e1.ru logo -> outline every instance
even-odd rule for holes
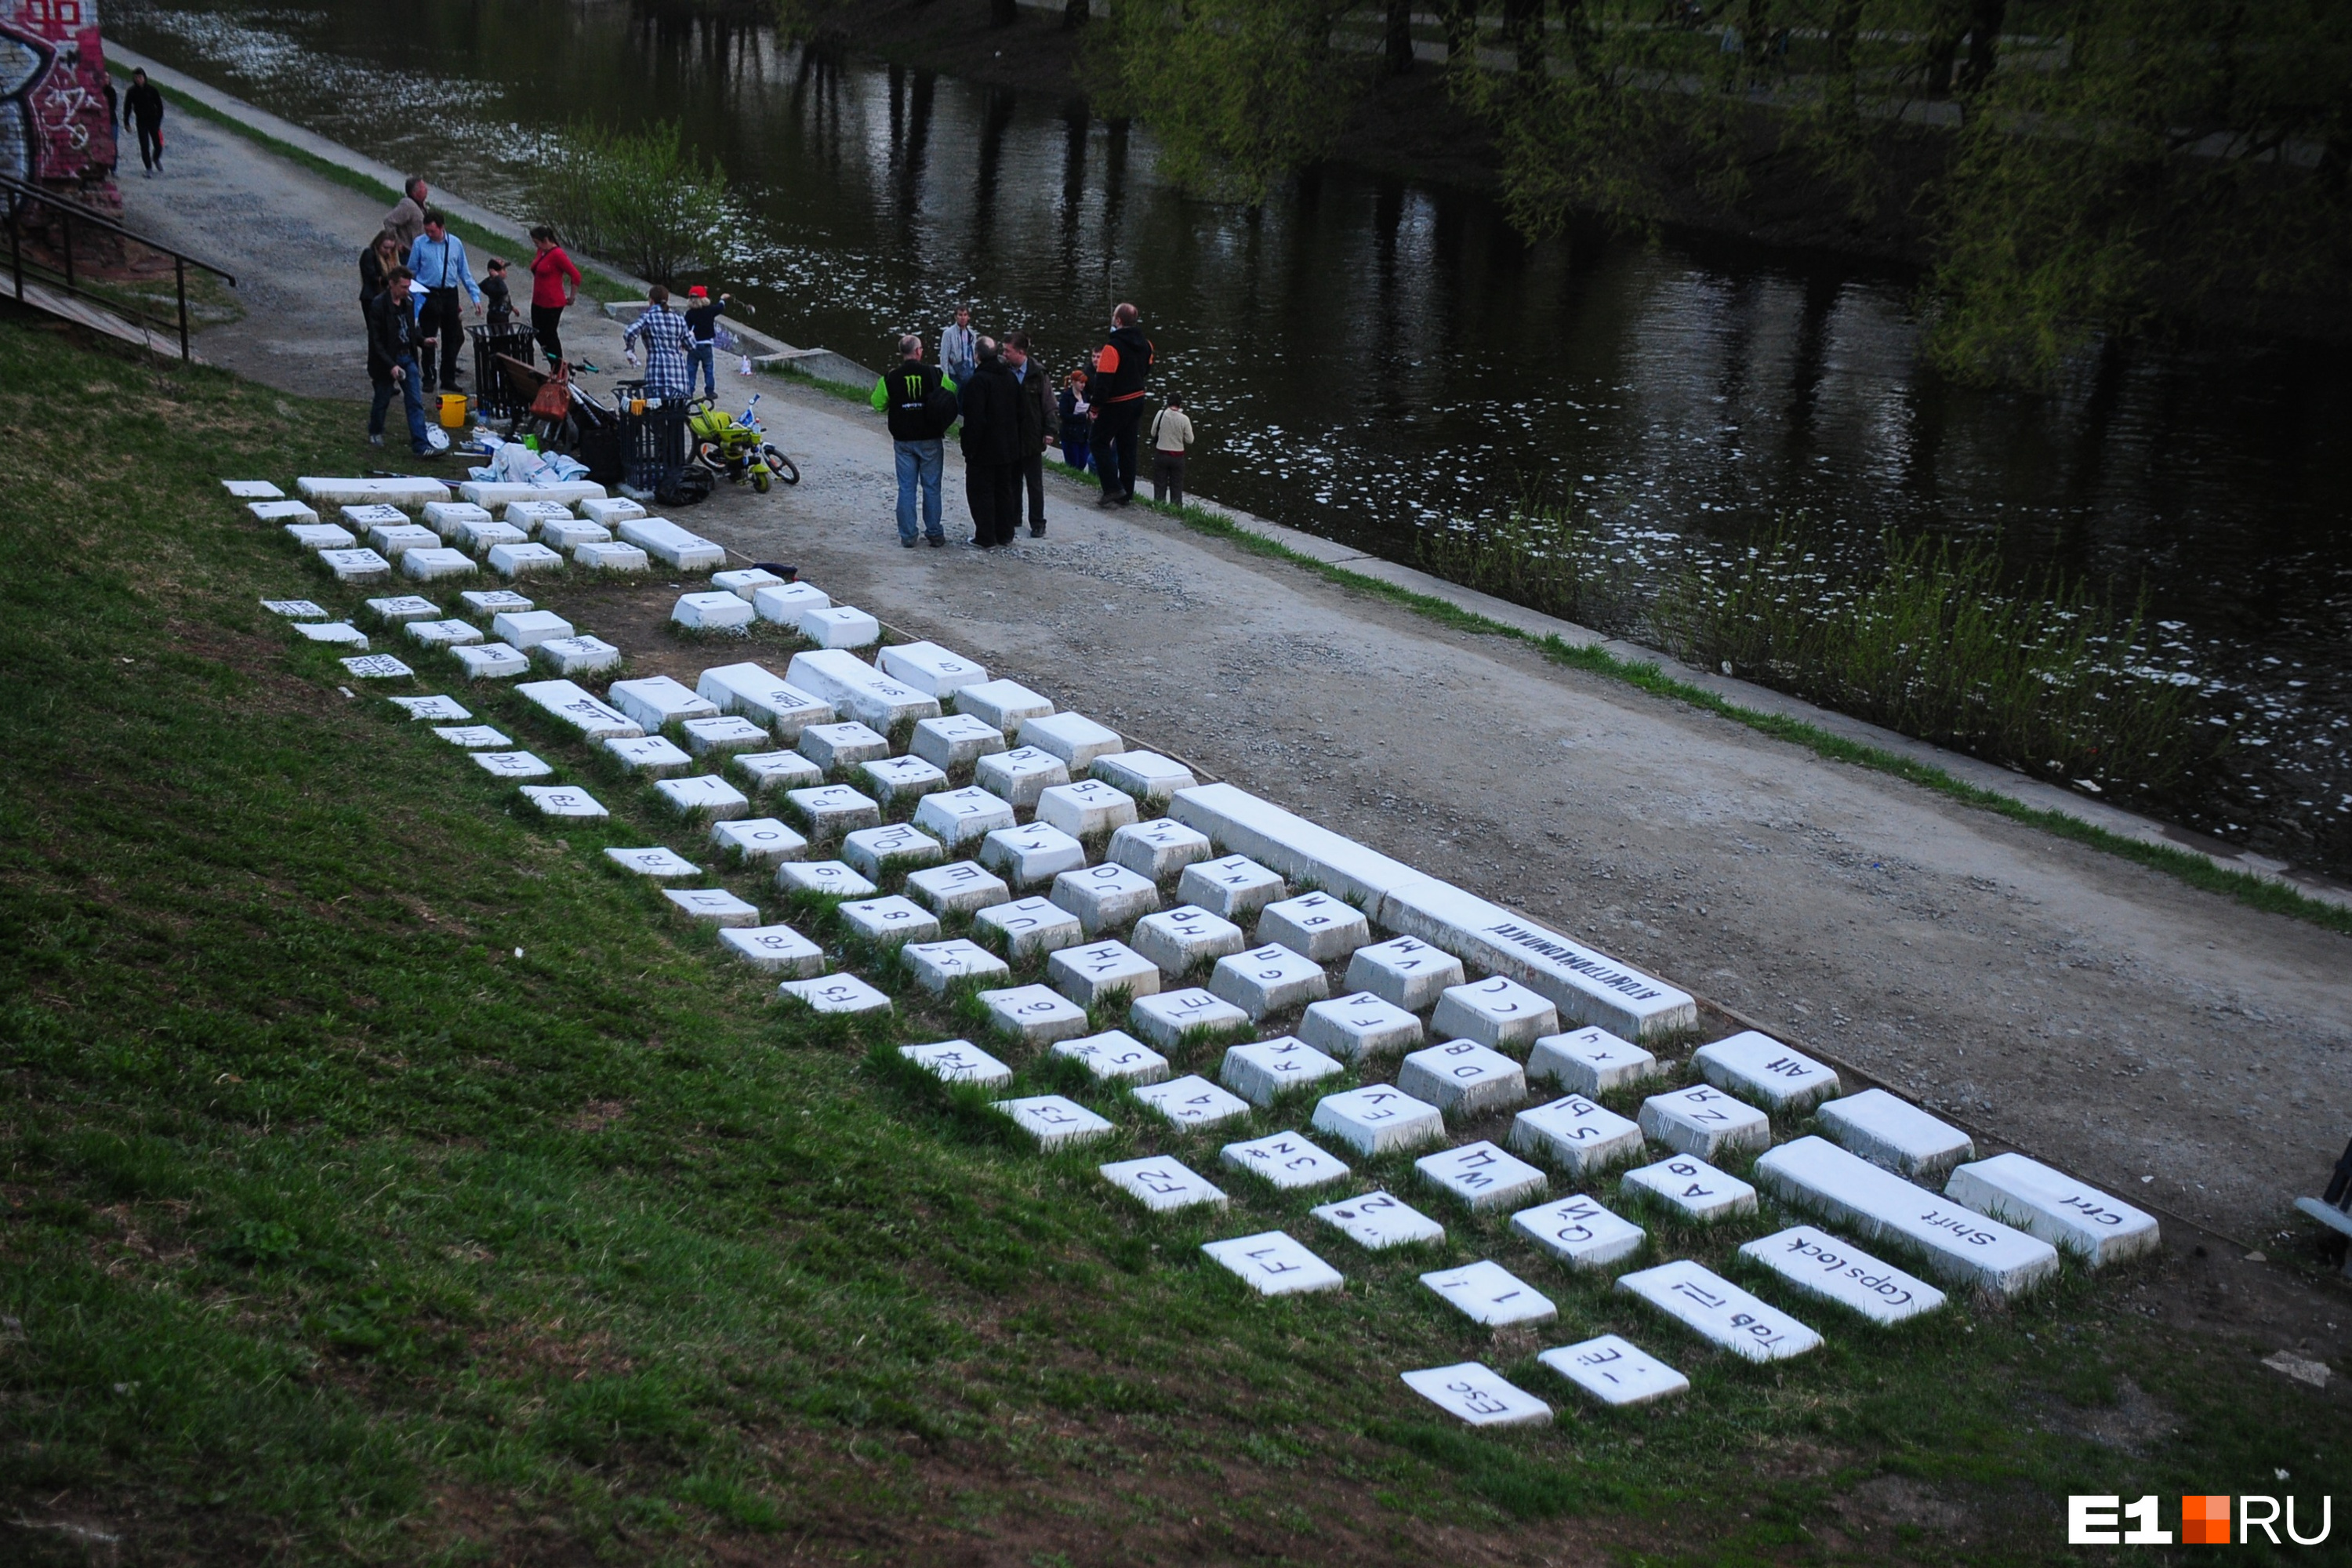
[[[2068,1543],[2074,1545],[2170,1545],[2175,1533],[2158,1526],[2158,1498],[2150,1494],[2126,1505],[2118,1496],[2074,1495],[2068,1499]],[[2183,1496],[2179,1540],[2184,1544],[2231,1544],[2232,1498],[2225,1494]],[[2281,1500],[2274,1497],[2247,1495],[2234,1499],[2238,1525],[2236,1543],[2243,1543],[2257,1530],[2273,1545],[2280,1545]],[[2296,1531],[2296,1498],[2284,1500],[2284,1521],[2287,1542],[2306,1547],[2325,1543],[2332,1531],[2332,1497],[2323,1497],[2318,1533],[2306,1539]]]

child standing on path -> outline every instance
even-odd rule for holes
[[[1171,501],[1181,507],[1184,502],[1184,479],[1186,450],[1197,438],[1180,395],[1171,395],[1151,426],[1154,461],[1152,480],[1155,501]]]
[[[692,340],[688,366],[688,393],[691,395],[696,369],[701,373],[706,395],[715,400],[715,366],[717,320],[724,311],[732,296],[722,292],[713,303],[705,286],[696,285],[688,289],[689,305],[683,313]]]
[[[478,281],[486,307],[486,323],[494,331],[505,329],[512,320],[513,309],[509,286],[506,276],[507,264],[502,258],[491,258],[488,263],[486,276]]]

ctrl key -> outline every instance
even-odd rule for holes
[[[1469,1426],[1476,1427],[1548,1425],[1553,1418],[1553,1410],[1548,1403],[1514,1386],[1480,1363],[1467,1363],[1452,1366],[1404,1372],[1402,1379],[1412,1391]]]

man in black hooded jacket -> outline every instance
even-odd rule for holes
[[[1133,500],[1137,479],[1138,432],[1155,350],[1140,329],[1138,307],[1123,301],[1114,309],[1112,331],[1097,355],[1088,394],[1096,413],[1092,448],[1102,486],[1101,505],[1128,505]]]
[[[959,389],[961,410],[961,446],[967,470],[967,500],[974,523],[973,545],[984,549],[1013,542],[1019,520],[1022,497],[1023,417],[1020,385],[1002,358],[998,343],[984,337],[977,342],[977,367],[971,378]]]

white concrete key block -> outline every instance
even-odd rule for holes
[[[1242,856],[1235,855],[1187,866],[1179,879],[1177,897],[1230,921],[1246,921],[1265,906],[1283,897],[1286,890],[1280,876]]]
[[[787,585],[785,579],[763,568],[755,567],[717,572],[711,577],[712,589],[733,595],[750,607],[754,594],[761,587]]]
[[[291,629],[300,637],[312,642],[350,647],[362,651],[368,649],[370,645],[367,636],[358,628],[346,621],[291,623]]]
[[[894,805],[946,790],[949,778],[942,770],[917,757],[908,755],[872,760],[860,764],[856,771],[866,788],[884,803]]]
[[[523,683],[515,690],[536,707],[593,741],[610,737],[631,738],[642,734],[642,728],[635,721],[601,700],[572,680],[551,680]]]
[[[736,714],[771,730],[782,742],[793,742],[807,725],[835,722],[838,714],[830,703],[797,688],[756,663],[745,662],[705,668],[695,687],[698,695],[713,702],[722,713]]]
[[[290,523],[284,526],[284,531],[300,550],[313,552],[330,550],[349,550],[357,544],[357,537],[338,523]]]
[[[1156,908],[1160,898],[1154,883],[1118,865],[1104,864],[1063,871],[1055,877],[1049,896],[1053,901],[1076,916],[1089,939],[1108,931],[1123,930]]]
[[[394,697],[387,700],[403,710],[412,721],[429,721],[436,722],[462,722],[474,718],[470,711],[445,694],[422,697]]]
[[[517,780],[549,777],[554,772],[551,766],[530,752],[518,751],[508,752],[474,752],[471,759],[487,772],[497,777]]]
[[[1091,777],[1155,807],[1164,807],[1179,790],[1194,787],[1197,781],[1187,766],[1158,753],[1139,750],[1108,754],[1096,759],[1089,767]]]
[[[447,488],[438,479],[425,478],[347,478],[326,476],[304,476],[297,479],[297,493],[312,503],[332,505],[378,503],[404,507],[418,506],[447,499]]]
[[[916,981],[933,994],[944,995],[950,987],[961,983],[983,985],[1011,978],[1010,967],[1001,959],[967,939],[907,943],[900,955]]]
[[[612,543],[611,531],[604,525],[591,521],[573,520],[543,521],[538,529],[539,543],[562,554],[572,556],[580,546],[591,544],[604,545]]]
[[[1764,1112],[1709,1086],[1703,1085],[1648,1097],[1636,1120],[1645,1136],[1668,1147],[1704,1160],[1768,1148],[1770,1142],[1769,1119]]]
[[[737,714],[723,714],[712,717],[685,719],[681,722],[688,747],[697,756],[724,756],[745,752],[764,751],[773,743],[768,730]]]
[[[573,787],[523,785],[520,791],[528,802],[543,816],[566,820],[601,821],[609,819],[608,810],[585,792]]]
[[[1082,773],[1098,758],[1125,749],[1118,733],[1079,714],[1062,712],[1024,720],[1016,736],[1021,747],[1034,747],[1057,758],[1075,772]]]
[[[875,801],[844,784],[786,791],[786,801],[806,824],[809,834],[817,838],[833,838],[862,827],[880,826],[880,807]]]
[[[501,508],[513,501],[533,500],[580,505],[593,500],[603,500],[606,492],[601,484],[587,480],[546,482],[468,480],[458,484],[459,499],[489,509]],[[400,498],[385,496],[398,504],[413,504]]]
[[[1064,994],[1083,1006],[1093,1007],[1108,1002],[1116,994],[1129,998],[1159,992],[1161,979],[1159,969],[1126,945],[1112,940],[1071,945],[1052,952],[1046,970],[1050,983]]]
[[[1208,989],[1244,1010],[1254,1020],[1326,998],[1328,993],[1328,979],[1321,967],[1286,948],[1266,945],[1219,960],[1212,972]]]
[[[527,673],[530,668],[529,656],[502,641],[476,647],[454,646],[447,650],[458,662],[466,678],[472,680],[509,679]]]
[[[527,608],[499,613],[492,618],[491,632],[496,638],[527,653],[547,641],[574,636],[575,629],[572,623],[554,612]],[[658,728],[658,721],[649,727]]]
[[[1002,874],[1018,890],[1050,884],[1064,872],[1081,868],[1085,864],[1085,851],[1077,840],[1046,825],[1033,823],[1024,826],[993,830],[984,836],[978,858],[983,865]]]
[[[633,545],[619,542],[592,542],[576,544],[572,551],[572,564],[587,571],[613,574],[644,574],[649,570],[649,559],[646,552]]]
[[[491,569],[509,579],[560,574],[566,564],[565,557],[559,552],[541,542],[496,544],[488,551],[488,559]]]
[[[675,604],[670,619],[683,628],[701,631],[739,633],[748,629],[755,619],[751,605],[730,592],[718,591],[682,595]]]
[[[1287,1037],[1231,1047],[1226,1052],[1218,1076],[1224,1086],[1262,1109],[1269,1107],[1283,1094],[1304,1089],[1344,1071],[1343,1064],[1294,1037]]]
[[[1045,898],[1032,897],[982,909],[974,915],[974,928],[982,937],[998,942],[1011,958],[1053,953],[1084,940],[1084,933],[1076,918]]]
[[[337,511],[341,523],[358,535],[364,536],[372,530],[380,526],[409,524],[408,515],[400,507],[379,503],[341,505]]]
[[[366,606],[377,623],[389,626],[443,618],[440,606],[418,595],[397,595],[367,599]]]
[[[1172,1158],[1161,1156],[1104,1164],[1098,1169],[1107,1181],[1133,1196],[1153,1214],[1201,1205],[1224,1207],[1227,1202],[1224,1193]]]
[[[316,524],[321,521],[316,510],[306,503],[298,500],[282,500],[271,501],[258,501],[248,504],[247,510],[257,521],[285,525],[293,523]]]
[[[330,612],[311,601],[305,599],[280,600],[266,599],[260,601],[262,607],[273,614],[293,620],[321,620],[332,618]],[[371,606],[380,603],[398,603],[404,601],[391,600],[370,600]],[[437,608],[431,612],[437,616]]]
[[[664,896],[682,915],[695,921],[722,927],[750,928],[759,925],[760,914],[757,907],[721,889],[664,889]]]
[[[1241,928],[1195,906],[1186,905],[1138,919],[1129,940],[1136,949],[1169,976],[1183,976],[1218,959],[1242,951],[1247,944]]]
[[[1611,1212],[1589,1195],[1578,1194],[1520,1211],[1512,1216],[1512,1229],[1539,1250],[1571,1268],[1596,1271],[1630,1257],[1639,1250],[1646,1235],[1641,1227]]]
[[[656,782],[655,790],[676,813],[690,819],[709,822],[747,816],[749,810],[749,799],[730,784],[717,775],[704,774],[661,779]]]
[[[1108,833],[1137,821],[1136,803],[1129,796],[1096,780],[1084,780],[1043,789],[1035,802],[1036,819],[1080,839]]]
[[[1287,878],[1315,884],[1336,896],[1364,909],[1374,909],[1391,888],[1425,879],[1417,870],[1229,784],[1214,784],[1178,791],[1168,814],[1209,835],[1226,850],[1246,856]]]
[[[941,934],[940,921],[932,913],[900,895],[890,895],[845,902],[838,906],[837,913],[849,934],[879,946],[938,940]]]
[[[1087,1034],[1092,1028],[1085,1009],[1045,985],[1034,984],[978,993],[978,998],[994,1028],[1031,1045],[1045,1045]]]
[[[445,540],[455,540],[458,527],[475,521],[488,521],[492,515],[488,510],[468,501],[440,500],[427,503],[421,510],[422,522]]]
[[[1479,1363],[1467,1363],[1455,1365],[1405,1372],[1401,1378],[1412,1392],[1474,1428],[1549,1425],[1554,1416],[1550,1405],[1512,1384]]]
[[[1270,903],[1260,911],[1255,940],[1260,944],[1277,943],[1322,965],[1338,962],[1370,941],[1370,922],[1360,911],[1328,894],[1318,891]]]
[[[1708,1222],[1757,1212],[1756,1189],[1746,1182],[1718,1170],[1694,1156],[1679,1155],[1628,1172],[1622,1179],[1621,1188],[1628,1196],[1638,1196],[1695,1221]]]
[[[408,623],[405,628],[406,634],[412,640],[427,648],[447,648],[481,644],[487,641],[478,628],[465,621],[450,619],[415,621]]]
[[[438,535],[425,526],[408,522],[404,515],[394,511],[397,521],[375,524],[366,531],[369,545],[389,560],[397,561],[409,548],[434,548],[441,542]]]
[[[1023,747],[1006,752],[982,755],[975,764],[975,784],[1004,799],[1017,808],[1033,808],[1045,789],[1069,783],[1068,768],[1059,759],[1034,747]]]
[[[1319,1186],[1349,1177],[1349,1167],[1296,1131],[1284,1131],[1255,1139],[1223,1145],[1220,1152],[1221,1162],[1230,1168],[1259,1176],[1278,1190],[1288,1191]]]
[[[951,772],[976,765],[982,757],[1006,750],[1005,737],[996,728],[969,715],[950,714],[918,721],[913,731],[909,748],[912,754],[942,769]]]
[[[656,735],[614,736],[602,741],[603,749],[630,773],[657,779],[685,774],[694,767],[694,759],[665,736]]]
[[[273,500],[283,498],[283,492],[274,483],[266,480],[224,479],[222,483],[225,491],[231,499],[247,500]]]
[[[1462,984],[1462,961],[1449,952],[1442,952],[1417,937],[1402,936],[1359,948],[1348,962],[1348,984],[1413,1013],[1433,1005],[1449,987]]]
[[[478,558],[499,545],[525,543],[529,539],[526,531],[515,524],[495,520],[470,520],[459,525],[452,542],[455,547]]]
[[[1373,1057],[1397,1054],[1420,1046],[1424,1035],[1419,1017],[1366,991],[1311,1005],[1304,1015],[1298,1033],[1308,1043],[1346,1061],[1361,1061]]]
[[[1453,1196],[1475,1213],[1509,1208],[1544,1196],[1549,1181],[1543,1170],[1521,1161],[1491,1142],[1482,1142],[1419,1157],[1415,1162],[1416,1173],[1424,1181]]]
[[[1444,1225],[1422,1214],[1384,1191],[1376,1190],[1362,1196],[1312,1208],[1312,1215],[1369,1250],[1379,1251],[1402,1246],[1444,1240]]]
[[[1805,1293],[1837,1303],[1885,1327],[1940,1309],[1948,1300],[1943,1291],[1874,1258],[1817,1226],[1801,1224],[1744,1245],[1740,1252]]]
[[[1441,995],[1431,1020],[1431,1030],[1443,1037],[1470,1038],[1497,1049],[1528,1049],[1538,1037],[1559,1032],[1559,1012],[1549,1001],[1507,977],[1499,975],[1447,988]]]
[[[640,503],[625,498],[599,498],[580,499],[576,503],[579,515],[592,521],[609,527],[616,526],[621,522],[645,517],[648,514]]]
[[[968,1040],[957,1039],[939,1043],[900,1047],[901,1057],[946,1083],[972,1083],[991,1088],[1011,1081],[1011,1068]]]
[[[888,824],[853,831],[843,837],[840,858],[870,878],[878,879],[889,868],[934,865],[944,858],[940,841],[907,824]]]
[[[664,847],[607,848],[604,853],[607,858],[626,871],[660,880],[672,880],[703,876],[702,869]]]
[[[845,649],[823,649],[795,654],[786,669],[789,683],[834,706],[843,717],[863,722],[887,733],[898,724],[940,715],[938,700],[887,676]]]
[[[1545,1105],[1521,1111],[1515,1120],[1508,1142],[1514,1150],[1553,1164],[1575,1178],[1589,1178],[1641,1155],[1644,1138],[1639,1125],[1583,1096],[1571,1094]]]
[[[570,508],[562,503],[550,500],[518,500],[507,502],[500,514],[505,521],[524,530],[527,535],[537,535],[548,523],[572,521],[573,516]]]
[[[1834,1070],[1757,1031],[1748,1031],[1701,1047],[1693,1056],[1693,1065],[1707,1082],[1766,1107],[1769,1110],[1786,1114],[1802,1111],[1839,1093],[1839,1080]]]
[[[1945,1187],[1945,1196],[2073,1255],[2093,1268],[2160,1248],[2160,1231],[2156,1218],[2059,1170],[2014,1152],[1958,1167]]]
[[[1410,1053],[1402,1060],[1396,1079],[1399,1089],[1435,1105],[1459,1120],[1467,1120],[1496,1108],[1518,1104],[1528,1098],[1523,1070],[1516,1061],[1473,1040],[1455,1039]]]
[[[561,675],[597,674],[618,667],[624,658],[620,648],[594,636],[583,635],[544,641],[530,652],[537,662]]]
[[[534,601],[523,595],[508,589],[470,589],[461,591],[459,597],[465,614],[478,618],[512,612],[530,611],[536,607]]]
[[[1107,851],[1108,858],[1159,883],[1178,876],[1185,867],[1211,858],[1214,849],[1205,836],[1168,817],[1120,826],[1113,833]]]
[[[401,660],[389,655],[374,654],[355,658],[346,658],[340,661],[351,678],[360,679],[405,679],[414,675],[414,670]]]
[[[957,712],[990,724],[1007,737],[1015,733],[1025,721],[1054,713],[1055,706],[1046,698],[1012,680],[1003,679],[957,687],[952,697]]]
[[[1459,1268],[1422,1274],[1421,1282],[1476,1323],[1493,1328],[1549,1321],[1558,1316],[1557,1307],[1549,1298],[1492,1260],[1482,1260]]]
[[[821,1015],[856,1016],[891,1013],[892,1005],[887,995],[854,974],[835,973],[782,981],[778,989],[778,1001],[796,1001]]]
[[[788,894],[808,894],[831,898],[865,898],[877,893],[877,887],[852,868],[838,860],[787,861],[778,866],[775,882],[779,889]]]
[[[877,664],[887,675],[942,700],[964,686],[984,683],[988,678],[984,668],[934,643],[927,641],[885,647],[877,654]]]
[[[771,817],[719,820],[712,825],[711,842],[721,857],[740,864],[765,868],[803,857],[807,849],[805,838],[781,821]]]
[[[795,748],[829,774],[846,773],[859,764],[888,757],[890,749],[887,738],[861,722],[850,721],[806,725],[801,731]]]
[[[1191,1037],[1223,1032],[1247,1025],[1249,1018],[1241,1009],[1201,987],[1178,989],[1136,999],[1129,1010],[1129,1026],[1148,1041],[1164,1049],[1179,1047]]]
[[[613,682],[607,694],[611,702],[650,731],[659,731],[673,721],[716,716],[717,706],[671,677],[656,676]]]
[[[1531,1083],[1549,1081],[1570,1092],[1596,1095],[1628,1087],[1661,1075],[1664,1069],[1652,1053],[1594,1026],[1563,1034],[1544,1036],[1536,1041],[1526,1068]]]
[[[1890,1241],[1920,1253],[1936,1278],[2010,1296],[2026,1291],[2058,1272],[2060,1258],[2052,1244],[1974,1212],[1953,1199],[1930,1193],[1816,1136],[1798,1138],[1760,1156],[1753,1168],[1758,1181],[1781,1199],[1872,1241]]]
[[[829,596],[810,584],[796,582],[785,584],[755,586],[750,595],[756,616],[772,624],[796,627],[801,615],[808,609],[828,607],[832,602]]]
[[[1884,1089],[1873,1089],[1821,1104],[1816,1115],[1834,1142],[1876,1164],[1930,1185],[1939,1184],[1956,1165],[1975,1156],[1970,1135]]]
[[[994,1108],[1008,1116],[1019,1129],[1032,1136],[1041,1149],[1051,1150],[1098,1140],[1115,1131],[1114,1124],[1075,1102],[1056,1094],[998,1101]]]
[[[514,744],[511,739],[493,727],[483,725],[471,725],[460,727],[436,728],[432,731],[436,737],[463,749],[505,748]]]
[[[824,773],[813,762],[795,752],[738,752],[732,759],[734,767],[750,783],[756,794],[767,794],[781,790],[818,786],[823,782]]]
[[[1318,1102],[1311,1125],[1367,1158],[1444,1142],[1444,1115],[1438,1107],[1416,1099],[1392,1086],[1374,1084],[1326,1096]]]
[[[1203,1245],[1202,1251],[1244,1281],[1254,1292],[1270,1297],[1341,1289],[1345,1278],[1288,1236],[1277,1231]]]
[[[372,549],[329,549],[319,551],[317,558],[338,582],[355,586],[387,582],[394,571],[391,563]],[[423,579],[452,574],[427,570],[421,559],[439,552],[411,551],[404,557],[403,565],[410,577]],[[465,570],[473,569],[469,561]]]
[[[1010,890],[1004,882],[974,861],[966,860],[910,872],[905,881],[907,894],[941,916],[952,913],[976,914],[979,910],[1010,901]]]
[[[1177,1079],[1136,1085],[1130,1091],[1137,1101],[1175,1127],[1190,1131],[1213,1127],[1250,1114],[1251,1107],[1244,1101],[1195,1074]]]
[[[690,532],[667,519],[646,517],[621,521],[614,528],[619,539],[679,572],[713,571],[725,565],[725,551],[720,545]]]
[[[1053,1055],[1076,1061],[1095,1081],[1102,1083],[1150,1084],[1165,1080],[1169,1072],[1168,1058],[1122,1030],[1113,1029],[1055,1044]]]
[[[1018,826],[1011,804],[976,786],[957,790],[946,790],[925,795],[918,805],[913,818],[915,825],[953,848],[983,839],[989,833]]]
[[[1619,1336],[1606,1335],[1538,1353],[1538,1361],[1607,1407],[1631,1407],[1685,1394],[1690,1386],[1687,1377]]]
[[[1823,1340],[1817,1332],[1693,1261],[1680,1260],[1620,1277],[1615,1287],[1644,1301],[1713,1344],[1753,1362],[1769,1362],[1793,1358],[1819,1348]]]
[[[803,637],[822,649],[851,649],[871,646],[879,640],[882,632],[877,618],[860,609],[838,605],[802,610],[793,627]]]

